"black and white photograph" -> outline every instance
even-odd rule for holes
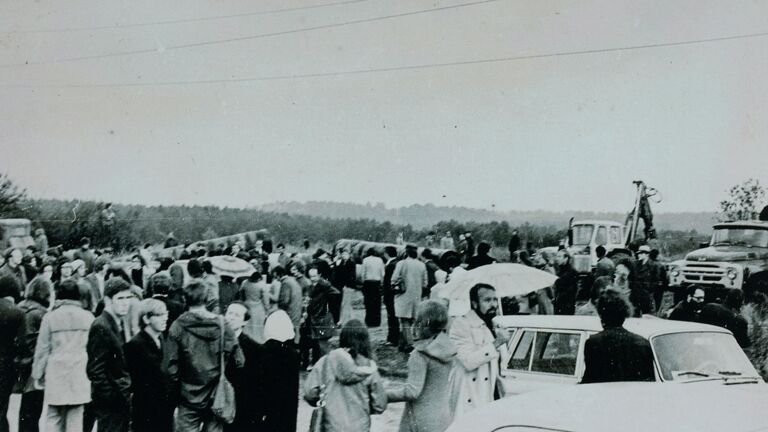
[[[219,0],[156,1],[0,0],[0,432],[745,432],[768,431],[768,214],[768,2],[708,0]]]

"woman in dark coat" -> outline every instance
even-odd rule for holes
[[[143,329],[124,345],[124,350],[127,368],[131,376],[131,382],[133,397],[132,423],[134,432],[173,431],[173,414],[174,408],[170,400],[170,386],[162,365],[164,340],[163,335],[167,325],[168,313],[165,303],[156,299],[146,299],[140,303],[140,324]]]

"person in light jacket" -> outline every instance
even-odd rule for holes
[[[370,415],[384,412],[387,403],[385,390],[382,384],[375,362],[370,359],[371,352],[368,331],[364,323],[355,318],[345,323],[340,333],[339,348],[322,357],[310,374],[304,386],[304,399],[314,407],[324,393],[325,411],[323,418],[322,430],[328,432],[370,432]]]
[[[86,349],[89,331],[94,320],[92,313],[88,310],[83,309],[80,296],[80,288],[74,280],[65,280],[60,283],[56,292],[56,300],[53,310],[43,317],[35,351],[32,374],[36,387],[44,389],[44,398],[47,404],[46,431],[53,432],[69,432],[82,431],[84,406],[91,401],[91,384],[86,373],[88,355]]]
[[[391,283],[393,287],[399,287],[394,299],[395,313],[400,323],[400,344],[399,349],[404,352],[409,352],[412,348],[412,334],[411,327],[416,313],[416,309],[422,297],[422,290],[427,287],[428,279],[426,265],[417,259],[418,255],[416,247],[408,246],[406,250],[406,259],[398,262],[392,276]]]
[[[493,286],[485,284],[477,284],[471,288],[469,294],[471,309],[467,314],[454,320],[450,328],[450,338],[457,350],[457,360],[449,378],[451,391],[451,404],[455,416],[460,416],[472,410],[492,402],[495,398],[495,386],[499,371],[499,357],[505,352],[509,334],[503,328],[494,328],[492,322],[497,310],[498,300]]]
[[[457,351],[446,333],[448,318],[448,310],[440,301],[430,300],[421,303],[418,309],[414,327],[414,350],[410,355],[408,363],[408,378],[406,384],[386,390],[388,402],[406,401],[406,405],[399,428],[400,432],[442,432],[450,425],[452,418],[449,401],[449,377]]]

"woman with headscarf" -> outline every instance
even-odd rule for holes
[[[280,309],[275,309],[266,319],[264,326],[264,337],[266,341],[262,348],[263,359],[262,378],[261,386],[264,396],[264,407],[263,430],[273,432],[296,432],[298,405],[297,395],[299,388],[299,357],[296,345],[294,341],[295,333],[293,324],[287,313]]]
[[[445,331],[448,321],[448,312],[446,307],[438,301],[431,300],[420,303],[414,324],[414,349],[410,355],[408,363],[408,378],[405,384],[387,390],[387,402],[405,401],[406,405],[400,424],[399,432],[442,432],[450,425],[452,418],[449,401],[449,375],[457,352]]]
[[[304,390],[304,397],[312,406],[316,405],[322,396],[325,403],[325,414],[322,420],[322,431],[334,432],[356,431],[365,432],[370,431],[370,414],[381,414],[386,409],[387,397],[375,363],[371,358],[370,340],[366,325],[358,319],[351,319],[343,325],[339,339],[340,348],[333,350],[316,364],[305,383]]]

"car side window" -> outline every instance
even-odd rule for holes
[[[566,375],[574,375],[575,373],[578,350],[580,339],[580,335],[567,333],[550,333],[540,332],[537,336],[533,354],[532,371]]]
[[[603,245],[607,244],[607,239],[608,241],[607,234],[607,228],[604,226],[600,226],[597,231],[595,239],[595,243],[598,245]]]
[[[522,336],[512,356],[511,357],[507,366],[508,369],[525,371],[529,370],[531,351],[534,339],[534,331],[525,331]]]

